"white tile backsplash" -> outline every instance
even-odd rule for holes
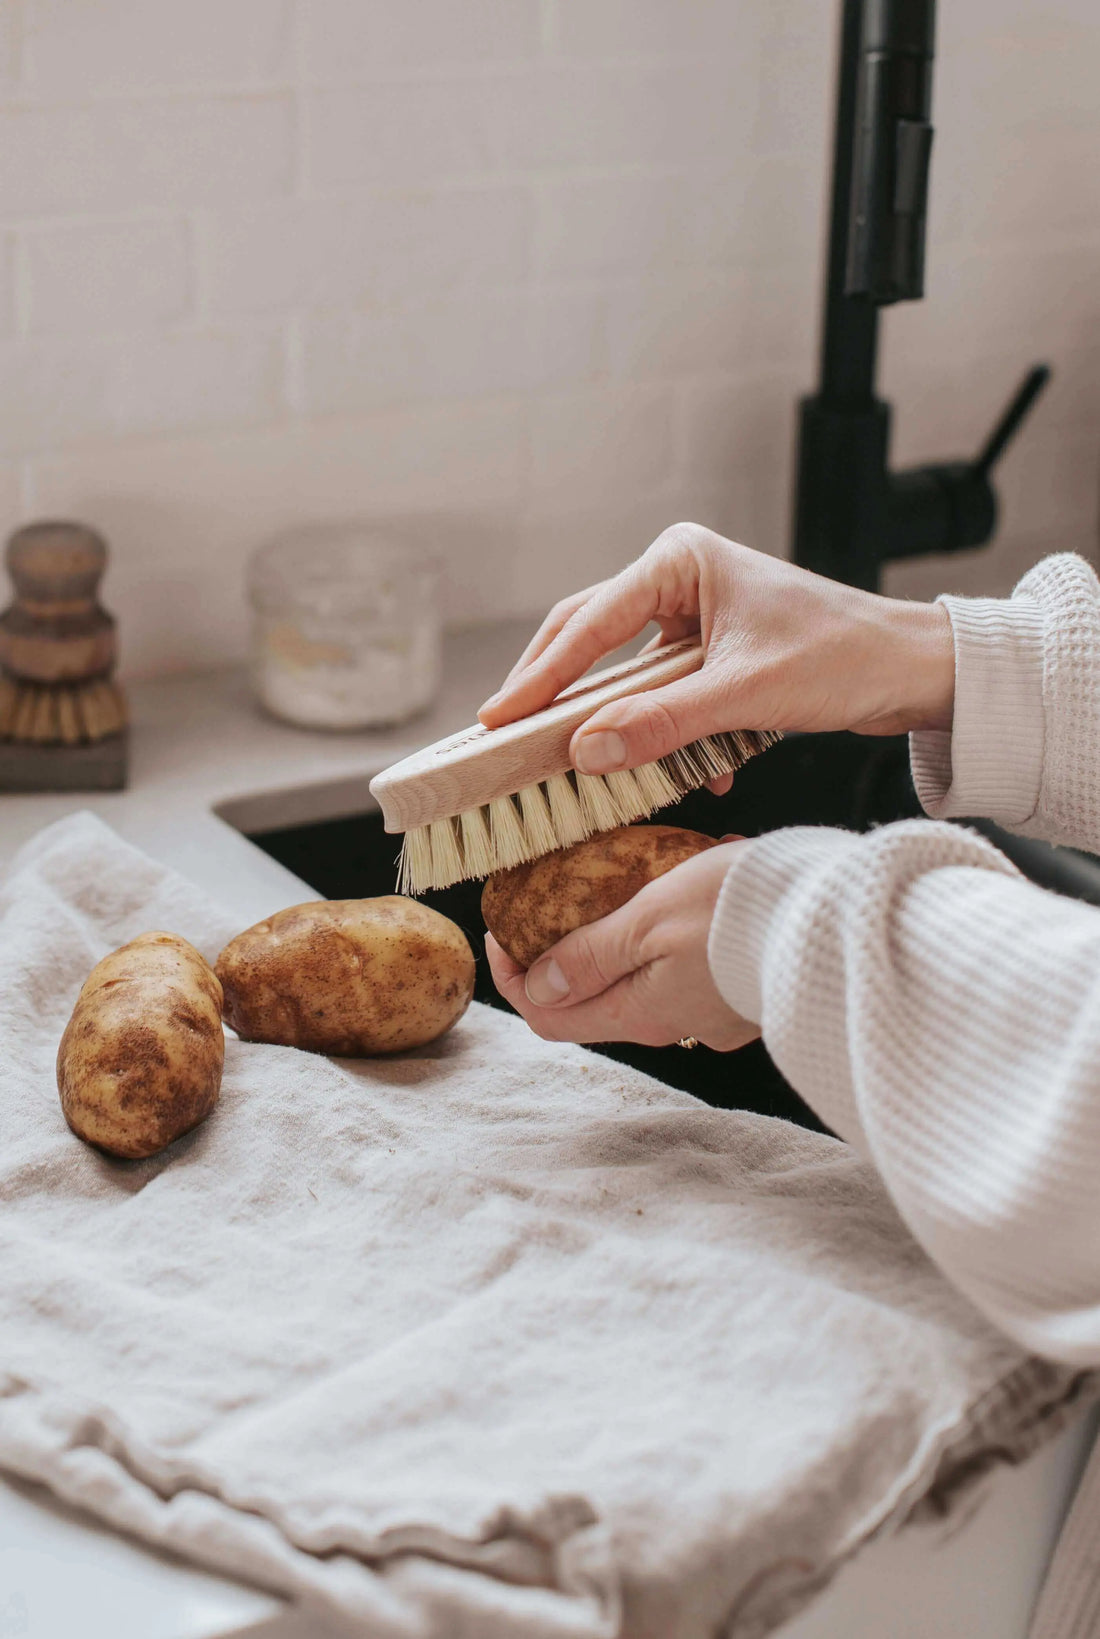
[[[0,338],[8,337],[13,333],[16,323],[17,289],[16,280],[16,239],[11,233],[0,232]]]
[[[129,97],[150,92],[232,86],[285,78],[290,68],[293,0],[142,0],[25,0],[28,76],[36,89],[48,95],[120,94]]]
[[[203,264],[211,312],[224,315],[366,306],[391,309],[456,291],[483,291],[526,282],[530,266],[533,210],[529,189],[505,184],[363,197],[354,192],[317,199],[301,199],[248,209],[208,212],[200,224]]]
[[[428,188],[442,184],[507,176],[522,168],[521,151],[532,142],[538,116],[532,102],[536,81],[530,72],[478,73],[318,89],[303,97],[307,186],[318,193],[351,188]]]
[[[710,0],[570,0],[557,0],[555,41],[563,54],[583,58],[616,59],[640,54],[662,56],[735,50],[757,28],[760,15],[768,8],[743,0],[732,0],[726,5]]]
[[[283,412],[284,336],[270,330],[171,333],[112,337],[78,344],[56,339],[30,344],[8,344],[0,348],[0,454],[40,455],[69,446],[273,421]],[[130,451],[136,482],[141,483],[142,458]]]
[[[0,7],[0,95],[8,94],[16,87],[19,77],[22,53],[23,19],[21,8],[12,3]]]
[[[672,475],[674,454],[673,398],[669,386],[601,388],[540,397],[531,406],[531,491],[568,496],[589,501],[608,492],[638,496],[659,485]]]
[[[0,3],[0,511],[7,526],[32,513],[67,511],[104,527],[116,554],[108,583],[131,673],[222,661],[244,651],[242,566],[252,546],[277,529],[319,518],[381,518],[432,545],[448,564],[450,619],[537,613],[563,592],[612,572],[676,517],[690,516],[777,552],[787,549],[796,396],[814,383],[832,117],[836,5],[809,0],[86,0]],[[977,0],[939,10],[927,300],[884,315],[882,390],[894,399],[896,458],[919,461],[975,449],[1014,382],[1037,357],[1055,364],[1056,380],[1004,465],[1002,531],[992,551],[891,569],[889,585],[908,595],[1004,588],[1044,550],[1095,547],[1100,441],[1100,102],[1100,16],[1093,0]]]
[[[659,174],[631,174],[539,182],[535,188],[535,274],[544,279],[633,275],[678,266],[691,259],[691,208],[681,177],[672,172]]]
[[[247,625],[240,580],[244,556],[253,543],[293,525],[368,516],[415,532],[450,565],[448,615],[459,622],[491,618],[516,539],[528,464],[523,407],[512,401],[423,406],[376,416],[287,421],[254,430],[172,440],[114,441],[95,449],[36,460],[29,506],[38,515],[66,515],[93,519],[115,547],[109,601],[119,618],[127,665],[134,674],[212,665],[244,653]]]
[[[380,410],[442,400],[488,398],[524,392],[531,387],[530,306],[524,292],[484,291],[390,313],[365,312],[317,314],[306,320],[304,334],[304,407],[308,415]]]
[[[0,150],[7,161],[0,175],[0,216],[29,219],[256,200],[287,193],[291,187],[295,132],[294,103],[286,94],[247,96],[118,100],[71,104],[12,106],[0,110]]]
[[[485,64],[529,60],[538,52],[540,40],[540,0],[430,0],[430,4],[382,3],[378,0],[310,0],[302,9],[304,69],[309,77],[324,81],[365,80],[394,69],[414,71],[426,68],[477,68]]]
[[[20,506],[20,473],[17,464],[0,462],[0,507],[6,517],[12,517],[17,513]]]
[[[180,217],[144,221],[128,218],[120,221],[64,222],[29,229],[22,240],[27,298],[27,327],[32,335],[69,334],[75,337],[122,331],[166,328],[188,319],[194,311],[194,276],[189,224]]]
[[[102,344],[84,343],[77,347],[46,342],[0,344],[0,458],[43,452],[118,433],[107,412],[109,360]]]

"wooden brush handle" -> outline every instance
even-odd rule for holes
[[[109,675],[116,661],[115,622],[97,601],[98,587],[107,562],[107,545],[97,533],[79,524],[64,522],[38,522],[17,530],[8,541],[6,563],[16,592],[13,602],[0,616],[0,666],[13,678],[34,683],[80,682]]]
[[[401,832],[462,813],[566,771],[570,767],[569,746],[574,731],[606,703],[666,685],[700,669],[705,651],[695,639],[689,639],[643,654],[574,683],[543,710],[491,731],[477,724],[416,753],[374,777],[369,787],[380,806],[387,832]]]

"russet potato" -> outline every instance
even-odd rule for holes
[[[430,908],[398,895],[374,899],[312,902],[286,909],[236,936],[217,958],[216,971],[224,990],[224,1017],[241,1038],[341,1056],[369,1056],[399,1052],[427,1044],[447,1031],[466,1011],[474,990],[474,957],[465,935],[453,922]]]
[[[482,894],[482,910],[488,930],[516,963],[526,968],[571,931],[599,919],[628,902],[640,889],[687,859],[715,845],[715,839],[687,829],[662,825],[632,825],[597,834],[582,842],[489,877]]]
[[[203,1120],[218,1103],[224,1059],[221,986],[206,960],[186,941],[170,932],[148,932],[99,961],[84,983],[58,1049],[57,1080],[63,1113],[71,1129],[82,1139],[114,1155],[131,1159],[152,1156]]]

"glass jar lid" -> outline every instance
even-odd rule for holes
[[[277,615],[298,611],[322,616],[390,621],[406,618],[411,609],[425,611],[434,602],[438,581],[438,561],[417,547],[363,525],[346,524],[306,528],[284,533],[255,550],[248,563],[247,590],[253,607],[262,614]]]

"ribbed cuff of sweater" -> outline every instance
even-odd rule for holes
[[[824,1120],[839,1135],[859,1145],[862,1135],[854,1099],[846,1031],[845,976],[839,949],[839,926],[827,916],[822,927],[822,907],[832,903],[837,878],[843,876],[863,839],[856,834],[829,828],[796,827],[773,832],[739,846],[720,892],[708,939],[708,963],[722,998],[743,1017],[761,1026],[765,1041],[783,1071]],[[823,1023],[811,1042],[802,1040],[797,1011],[808,978],[812,978],[815,1018]],[[812,977],[802,972],[805,962],[813,965]],[[812,1069],[801,1061],[806,1053],[813,1059]]]
[[[1008,826],[1022,825],[1033,815],[1039,801],[1044,755],[1044,609],[1033,597],[1017,595],[1010,600],[941,598],[950,616],[954,638],[956,683],[952,732],[924,731],[910,737],[912,772],[919,800],[932,818],[988,817]]]

